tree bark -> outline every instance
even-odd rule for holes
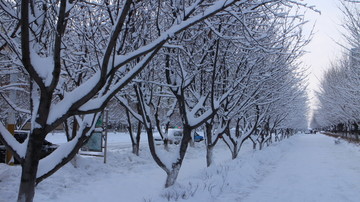
[[[165,185],[165,188],[172,186],[175,183],[178,176],[179,171],[182,165],[183,160],[185,156],[189,143],[191,140],[191,134],[192,130],[190,126],[186,124],[184,124],[183,133],[183,137],[181,141],[179,153],[179,157],[175,163],[173,163],[172,168],[169,173],[168,171],[167,173],[167,177]]]
[[[207,143],[207,151],[206,155],[207,167],[208,167],[212,164],[213,160],[212,157],[213,159],[213,154],[212,137],[212,124],[206,123],[205,124],[206,141]]]
[[[182,163],[178,162],[174,164],[172,169],[171,171],[167,173],[166,183],[165,184],[165,188],[167,188],[175,184],[176,180],[178,176],[179,171],[181,166],[181,164]],[[179,160],[180,162],[180,159]]]
[[[211,146],[208,145],[207,148],[206,159],[207,163],[207,167],[211,167],[210,166],[213,162],[213,148],[215,147]]]
[[[44,138],[41,138],[40,134],[32,134],[29,138],[28,146],[26,155],[23,163],[22,164],[22,170],[20,188],[19,186],[18,201],[21,202],[32,202],[34,197],[36,184],[36,176],[38,168],[39,161],[40,159],[41,149],[37,149],[42,147],[43,139]],[[34,132],[36,131],[40,131],[39,129],[35,129]]]
[[[140,121],[138,121],[137,132],[135,139],[135,143],[133,143],[133,153],[137,156],[139,156],[140,144],[141,131],[142,125]]]
[[[234,150],[232,152],[232,160],[236,159],[238,155],[238,150],[239,152],[238,148],[238,144],[234,144]]]
[[[256,142],[256,140],[255,142],[251,136],[249,136],[249,139],[252,141],[253,145],[253,150],[256,150],[256,144],[257,146]]]

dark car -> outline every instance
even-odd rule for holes
[[[43,158],[45,157],[54,151],[58,146],[58,145],[52,143],[46,140],[44,140],[42,147],[41,153],[41,157],[39,158]],[[17,141],[21,143],[23,143],[27,137],[29,133],[29,131],[20,130],[16,130],[14,136]],[[0,140],[0,163],[5,163],[6,152],[6,148]],[[19,164],[19,163],[15,158],[15,164]]]

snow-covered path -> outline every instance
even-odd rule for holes
[[[332,202],[345,201],[359,201],[360,179],[360,159],[359,152],[353,152],[351,147],[347,147],[341,144],[336,145],[332,138],[321,135],[302,135],[296,137],[296,144],[294,144],[268,174],[257,186],[257,188],[243,201],[252,202],[257,201],[261,202],[266,201],[286,202],[321,201]]]
[[[168,189],[164,189],[165,173],[155,164],[150,155],[146,144],[143,145],[140,157],[131,154],[131,148],[127,139],[121,135],[115,134],[109,148],[108,163],[104,165],[101,158],[85,157],[79,156],[75,168],[71,163],[65,166],[52,176],[40,183],[36,190],[35,202],[80,202],[84,201],[93,202],[107,201],[112,202],[124,201],[129,202],[154,201],[159,202],[173,201],[192,202],[255,202],[307,202],[311,201],[322,202],[355,202],[360,201],[360,147],[346,142],[334,145],[334,138],[318,134],[314,135],[299,134],[260,150],[253,150],[251,143],[246,142],[237,159],[231,161],[231,156],[224,142],[219,142],[214,152],[215,164],[206,169],[205,160],[205,146],[203,142],[196,144],[195,148],[190,147],[176,184]],[[16,201],[17,192],[21,170],[19,166],[8,166],[0,163],[0,202]]]

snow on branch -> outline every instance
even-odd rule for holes
[[[36,52],[35,54],[34,50],[31,50],[31,62],[34,69],[38,76],[42,79],[45,86],[49,86],[51,83],[53,79],[54,64],[53,59],[52,57],[40,57]]]
[[[71,107],[77,102],[81,99],[91,91],[93,90],[98,83],[100,79],[100,72],[96,72],[92,77],[83,83],[72,91],[64,94],[64,99],[63,99],[57,103],[53,103],[50,108],[47,124],[51,125],[54,122],[59,118],[63,116],[70,111]],[[95,102],[94,105],[96,104]],[[97,104],[96,107],[98,106]]]
[[[18,157],[23,158],[24,158],[26,153],[27,143],[28,137],[23,143],[19,143],[15,138],[4,126],[0,121],[0,140],[6,144],[13,152],[15,152]]]
[[[72,140],[66,143],[62,144],[54,151],[46,157],[40,160],[38,169],[36,177],[41,180],[45,175],[50,175],[49,173],[54,171],[55,169],[59,169],[65,161],[69,161],[73,158],[68,158],[72,153],[77,152],[80,147],[87,138],[91,135],[94,130],[97,121],[102,113],[98,113],[94,114],[89,114],[85,115],[82,119],[77,118],[80,127],[75,136]]]
[[[126,55],[116,56],[114,62],[116,69],[120,68],[130,61],[153,50],[159,46],[164,44],[167,40],[171,38],[176,34],[197,23],[209,17],[222,10],[239,1],[240,0],[228,0],[226,1],[217,1],[211,6],[207,8],[200,14],[195,15],[190,17],[183,21],[178,24],[175,24],[168,29],[164,32],[156,39],[150,43]],[[198,7],[202,1],[196,1],[198,5],[194,4],[190,8],[189,10],[193,10],[193,9]],[[239,2],[245,2],[244,0]]]

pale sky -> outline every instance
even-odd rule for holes
[[[343,23],[343,15],[339,9],[340,5],[340,0],[304,0],[302,1],[310,5],[314,5],[317,9],[321,11],[321,14],[311,11],[307,11],[305,15],[310,22],[308,23],[307,28],[310,29],[315,22],[314,34],[313,39],[310,43],[305,49],[308,53],[302,57],[303,64],[309,67],[309,86],[310,90],[318,90],[318,86],[324,72],[330,66],[331,62],[342,57],[343,51],[340,45],[337,44],[337,42],[343,42],[344,39],[341,33],[342,31],[341,23]],[[313,93],[310,93],[311,101],[314,102]]]

